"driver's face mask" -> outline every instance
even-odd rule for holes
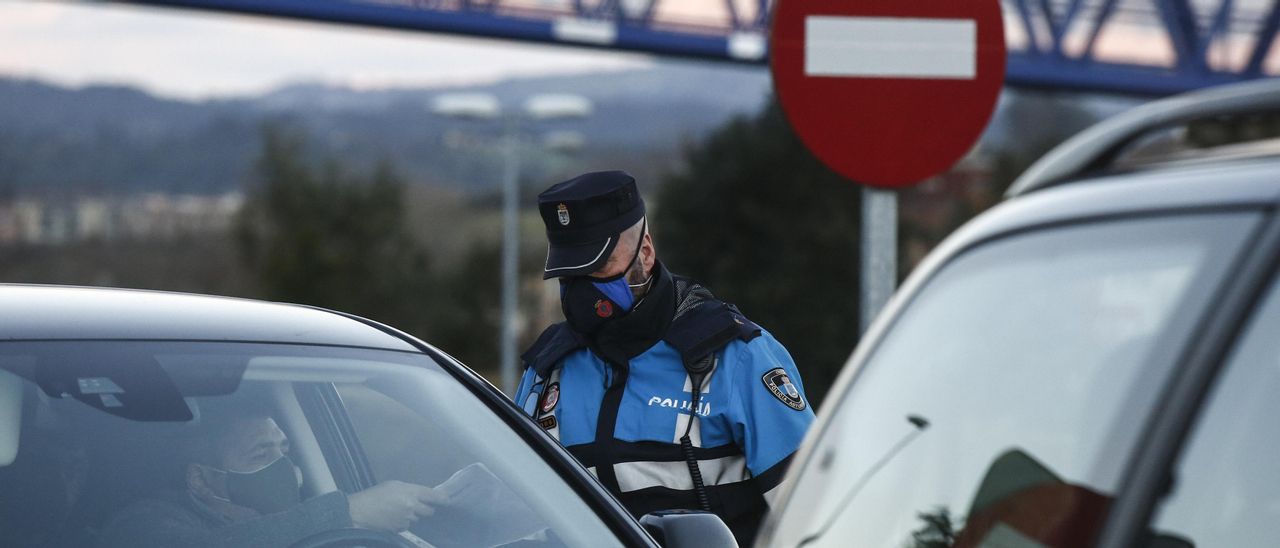
[[[642,227],[633,258],[625,271],[608,278],[596,278],[588,276],[560,277],[561,298],[562,310],[567,321],[574,330],[584,334],[591,335],[597,332],[604,324],[629,312],[636,302],[632,289],[649,284],[650,278],[635,284],[628,283],[630,273],[638,266],[637,262],[644,239],[644,230],[647,226],[647,222]]]
[[[227,498],[215,497],[234,504],[254,509],[263,514],[270,514],[287,510],[300,503],[301,472],[287,456],[282,456],[269,464],[252,472],[239,472],[210,468],[225,475],[226,479]]]

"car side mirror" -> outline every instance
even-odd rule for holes
[[[640,519],[640,524],[663,546],[667,548],[737,548],[738,545],[731,531],[719,516],[709,512],[694,510],[664,510],[647,514]]]

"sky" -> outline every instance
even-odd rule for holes
[[[270,18],[114,4],[89,4],[0,0],[0,76],[30,78],[71,86],[104,83],[138,86],[163,97],[197,99],[256,94],[298,81],[319,82],[361,88],[437,85],[489,81],[511,76],[626,69],[651,66],[656,61],[644,55],[312,23]]]

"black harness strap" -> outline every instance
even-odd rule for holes
[[[629,372],[629,364],[608,362],[612,374],[602,399],[596,427],[595,443],[605,458],[596,465],[596,477],[605,487],[614,493],[621,495],[621,489],[614,466],[619,459],[616,445],[615,430],[621,403],[625,392],[625,386]]]
[[[597,480],[614,494],[622,493],[613,466],[616,459],[613,447],[614,440],[613,435],[628,373],[627,361],[611,352],[605,352],[598,348],[590,346],[585,339],[565,323],[561,322],[548,327],[533,345],[521,357],[527,367],[532,368],[540,378],[548,379],[555,368],[560,366],[563,359],[573,352],[583,348],[590,348],[608,364],[608,378],[597,421],[595,443],[604,458],[595,463]],[[537,401],[542,402],[543,394],[539,390]],[[541,390],[546,390],[545,384]]]

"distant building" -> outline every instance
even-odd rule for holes
[[[94,240],[110,240],[114,233],[114,226],[112,210],[107,200],[90,198],[79,199],[75,206],[75,239],[79,241]]]
[[[229,231],[245,201],[242,193],[234,192],[215,196],[150,193],[118,198],[82,197],[67,201],[26,198],[0,203],[0,245],[57,245],[76,242],[123,240],[170,240],[181,236],[219,233]]]
[[[17,226],[17,242],[22,243],[35,243],[41,241],[44,236],[44,208],[43,203],[33,200],[19,200],[12,203]]]
[[[8,245],[18,242],[18,223],[16,214],[11,204],[0,203],[0,245]]]

